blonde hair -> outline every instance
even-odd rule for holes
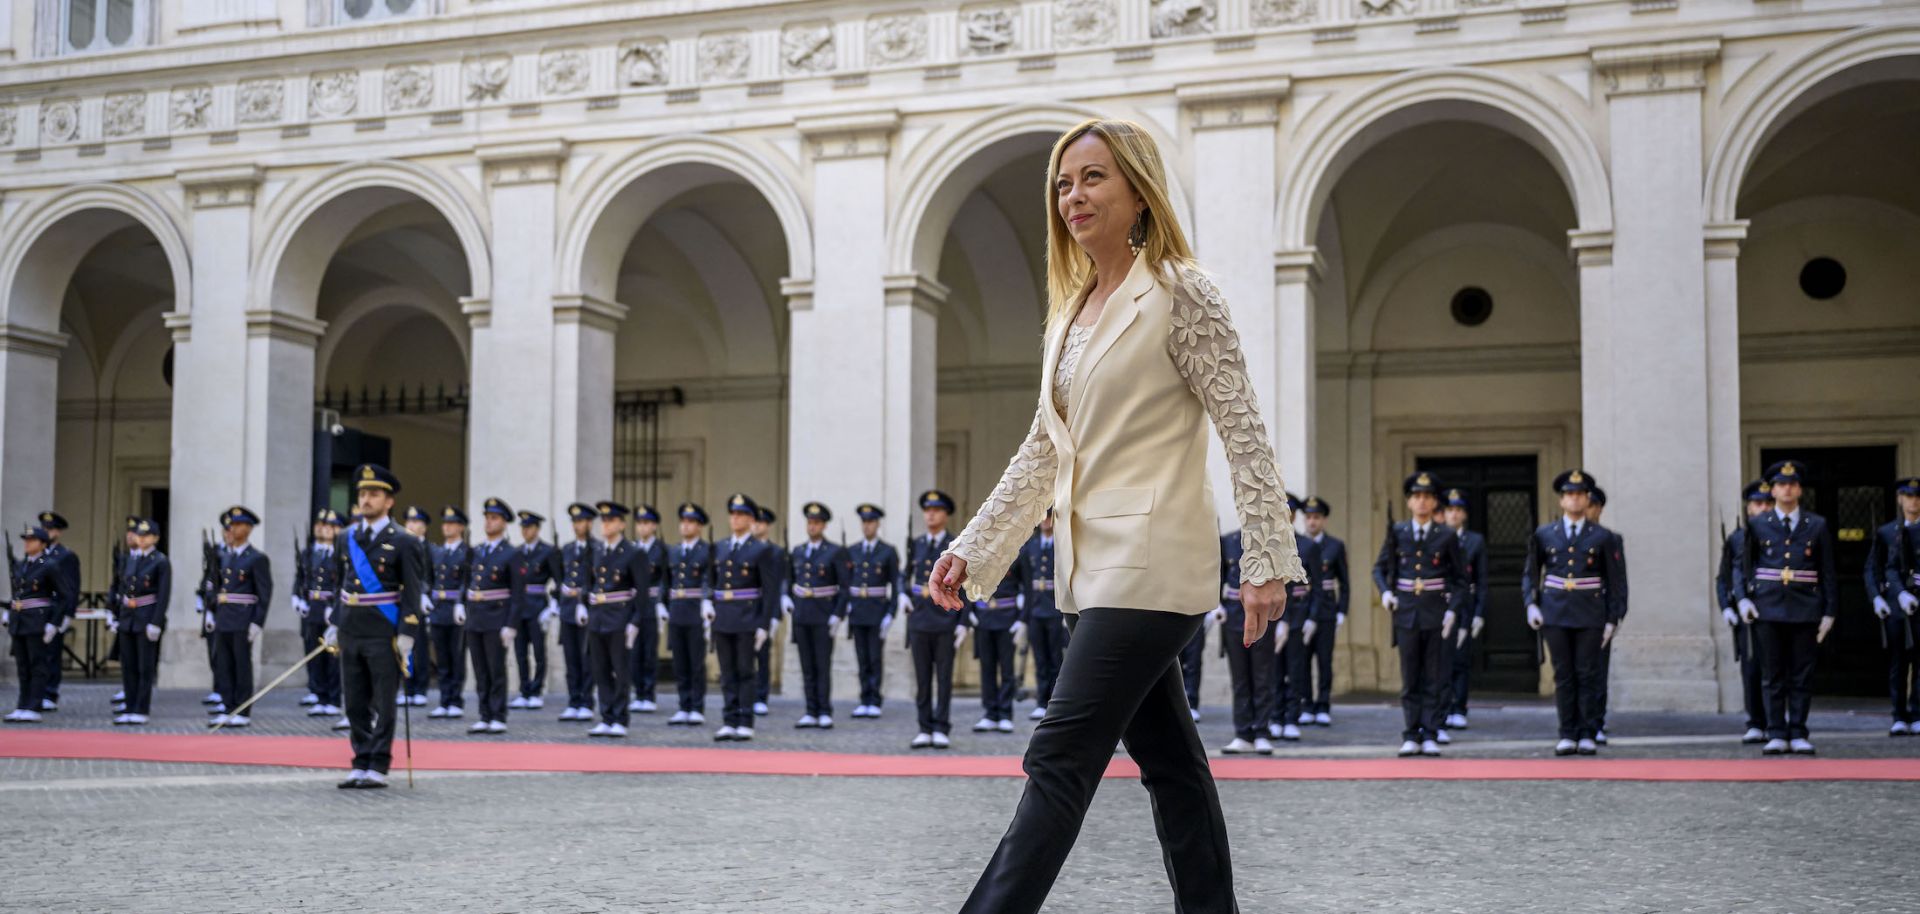
[[[1046,197],[1048,217],[1047,272],[1048,307],[1045,328],[1048,333],[1072,317],[1070,310],[1094,280],[1093,261],[1072,236],[1057,207],[1057,183],[1065,149],[1089,133],[1103,140],[1114,158],[1116,166],[1146,206],[1141,215],[1146,237],[1141,251],[1150,267],[1163,277],[1169,268],[1194,264],[1194,256],[1170,203],[1162,157],[1152,136],[1137,123],[1122,119],[1091,118],[1066,131],[1052,146],[1046,179]]]

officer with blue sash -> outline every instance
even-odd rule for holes
[[[400,482],[383,466],[364,464],[355,469],[354,482],[359,519],[346,533],[344,548],[336,551],[342,566],[333,623],[325,635],[328,642],[337,645],[341,658],[343,688],[353,756],[351,773],[338,786],[343,789],[375,789],[387,787],[398,691],[423,621],[425,594],[424,543],[400,529],[389,516]]]
[[[904,588],[900,559],[894,546],[879,538],[879,529],[886,512],[869,502],[855,507],[861,522],[862,539],[849,547],[850,577],[847,606],[848,635],[854,650],[860,692],[859,701],[851,715],[856,718],[879,718],[882,712],[885,638],[894,618],[896,597]]]
[[[693,502],[684,502],[677,509],[679,541],[670,551],[666,576],[667,638],[676,680],[678,710],[668,720],[669,725],[703,725],[707,678],[707,636],[715,611],[711,601],[712,545],[702,537],[710,518],[703,507]]]
[[[251,532],[259,522],[258,516],[243,506],[234,506],[220,516],[227,542],[220,552],[217,586],[207,610],[204,624],[214,640],[216,689],[235,710],[226,714],[220,705],[208,725],[214,727],[247,727],[251,720],[238,707],[254,694],[253,645],[263,630],[272,594],[271,562],[267,555],[248,544]]]
[[[1817,644],[1831,629],[1838,611],[1838,583],[1836,579],[1833,533],[1824,518],[1801,507],[1806,465],[1797,459],[1775,462],[1764,474],[1775,500],[1774,510],[1751,519],[1744,555],[1738,558],[1743,596],[1739,606],[1743,618],[1756,626],[1762,654],[1763,696],[1768,719],[1763,754],[1815,754],[1808,727]]]
[[[1564,517],[1540,527],[1529,537],[1522,586],[1529,626],[1541,632],[1553,665],[1560,736],[1554,748],[1555,755],[1594,755],[1598,744],[1594,737],[1600,728],[1601,652],[1612,638],[1624,609],[1625,592],[1619,584],[1620,558],[1613,532],[1589,520],[1587,512],[1595,481],[1591,475],[1577,468],[1560,473],[1553,482]]]
[[[806,524],[807,542],[794,547],[789,557],[792,640],[796,647],[802,673],[805,710],[795,727],[829,729],[833,727],[831,699],[831,664],[835,629],[845,621],[852,573],[847,555],[840,546],[824,539],[826,525],[833,518],[830,509],[818,501],[806,503],[801,509]]]
[[[1029,720],[1041,720],[1056,684],[1068,638],[1064,617],[1057,607],[1053,538],[1054,516],[1050,505],[1037,530],[1022,547],[1013,567],[1020,583],[1022,604],[1021,612],[1034,672],[1036,706],[1030,711]]]
[[[723,694],[723,724],[714,734],[715,741],[752,740],[755,712],[753,701],[756,651],[770,640],[770,628],[779,606],[779,586],[783,579],[783,554],[778,548],[750,536],[753,519],[760,515],[757,504],[748,496],[738,493],[729,497],[728,507],[731,536],[715,543],[710,584],[712,591],[712,634]]]

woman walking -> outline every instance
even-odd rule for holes
[[[1297,555],[1286,499],[1232,323],[1218,289],[1198,266],[1169,204],[1161,155],[1149,134],[1132,122],[1096,118],[1075,127],[1055,142],[1048,169],[1048,312],[1040,403],[1031,429],[990,497],[931,572],[929,588],[937,605],[952,612],[990,593],[1050,503],[1063,521],[1056,530],[1057,602],[1069,621],[1071,643],[1051,699],[1025,753],[1026,788],[1013,820],[962,912],[1038,911],[1073,843],[1117,739],[1140,766],[1179,912],[1236,912],[1227,836],[1220,804],[1183,690],[1176,656],[1218,601],[1219,540],[1207,470],[1206,421],[1210,416],[1226,448],[1243,539],[1241,598],[1246,608],[1243,643],[1257,641],[1285,608],[1284,582],[1307,580]]]

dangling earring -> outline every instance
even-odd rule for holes
[[[1137,216],[1128,233],[1128,245],[1132,254],[1137,257],[1146,244],[1146,216],[1148,211],[1143,209]]]

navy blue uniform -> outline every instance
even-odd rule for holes
[[[1220,560],[1221,608],[1226,612],[1221,628],[1229,670],[1233,701],[1233,724],[1237,738],[1250,741],[1263,735],[1260,731],[1273,718],[1275,669],[1278,659],[1274,650],[1275,628],[1271,625],[1253,645],[1243,645],[1245,611],[1240,592],[1241,576],[1240,562],[1244,551],[1241,531],[1236,530],[1220,537]]]
[[[333,546],[328,544],[312,543],[301,557],[301,579],[306,591],[298,595],[307,603],[307,612],[301,621],[300,632],[305,650],[310,653],[320,645],[334,607],[339,584]],[[323,652],[308,661],[306,669],[308,692],[317,697],[319,706],[336,707],[342,702],[338,659],[333,653]]]
[[[1614,562],[1613,577],[1608,585],[1610,589],[1617,590],[1619,613],[1615,620],[1617,626],[1623,620],[1629,609],[1628,597],[1629,589],[1628,568],[1624,550],[1624,537],[1617,531],[1613,531],[1613,546]],[[1599,694],[1597,711],[1599,729],[1604,734],[1610,690],[1611,653],[1614,641],[1609,640],[1601,646],[1598,670]]]
[[[1741,666],[1742,692],[1747,730],[1764,730],[1766,726],[1762,687],[1762,665],[1756,627],[1741,619],[1731,626],[1736,660]],[[1746,531],[1742,526],[1731,532],[1723,544],[1715,581],[1716,604],[1724,617],[1724,611],[1732,610],[1738,618],[1738,603],[1742,596],[1737,577],[1736,557],[1743,554]]]
[[[49,642],[45,638],[47,624],[59,626],[70,598],[68,577],[56,560],[43,550],[39,556],[20,558],[13,570],[12,590],[13,598],[8,625],[20,686],[16,709],[38,713],[47,697],[49,655],[59,650],[59,639]]]
[[[66,638],[78,610],[81,591],[81,565],[77,553],[58,542],[47,544],[45,552],[48,561],[52,562],[62,577],[63,595],[58,618],[54,622],[61,627],[50,650],[42,659],[46,666],[46,678],[45,699],[58,703],[63,675],[62,657]]]
[[[807,716],[831,716],[831,661],[833,644],[831,626],[847,615],[852,570],[845,550],[839,545],[822,540],[793,547],[788,562],[791,572],[790,594],[794,605],[791,618],[792,640],[797,647],[801,668]]]
[[[779,611],[779,588],[783,579],[783,554],[778,546],[748,537],[737,542],[731,538],[715,542],[710,583],[715,614],[712,626],[714,649],[717,656],[723,699],[723,725],[733,727],[752,727],[754,719],[753,698],[756,662],[755,632],[766,629]]]
[[[374,533],[364,522],[348,528],[335,551],[340,583],[334,615],[339,638],[343,691],[353,753],[352,768],[385,774],[389,769],[401,671],[396,637],[418,638],[422,632],[422,599],[426,596],[425,545],[389,520]],[[371,579],[363,579],[351,556],[350,545],[357,545],[365,559]]]
[[[507,684],[506,647],[501,632],[514,624],[515,614],[511,576],[516,549],[502,537],[499,541],[484,541],[472,547],[465,592],[466,628],[463,642],[474,674],[479,721],[505,723],[507,716]]]
[[[1876,530],[1865,568],[1865,580],[1869,601],[1878,596],[1888,604],[1889,614],[1885,620],[1875,620],[1882,628],[1889,659],[1888,682],[1893,721],[1911,724],[1920,722],[1920,640],[1915,637],[1913,619],[1900,607],[1899,594],[1903,592],[1920,592],[1920,564],[1915,564],[1914,543],[1920,536],[1920,525],[1907,525],[1900,519],[1883,525]]]
[[[703,713],[707,682],[706,663],[706,632],[701,603],[711,597],[712,547],[707,541],[682,542],[671,549],[666,577],[668,618],[667,637],[676,679],[679,711],[691,713]]]
[[[1769,739],[1803,739],[1808,736],[1807,717],[1810,710],[1818,621],[1837,614],[1838,595],[1832,532],[1823,517],[1803,509],[1794,524],[1774,510],[1750,519],[1748,536],[1754,539],[1738,558],[1742,590],[1758,611],[1757,626],[1763,661],[1763,693]]]
[[[1287,599],[1282,618],[1289,627],[1289,637],[1281,649],[1275,677],[1274,722],[1283,725],[1295,723],[1310,700],[1311,687],[1308,682],[1308,657],[1311,650],[1304,637],[1304,623],[1310,619],[1316,622],[1316,639],[1323,636],[1320,619],[1326,614],[1321,605],[1320,570],[1322,559],[1319,544],[1309,538],[1301,537],[1296,540],[1301,563],[1308,577],[1305,582],[1286,582]]]
[[[669,572],[667,547],[656,537],[643,544],[635,541],[647,555],[651,573],[641,611],[640,632],[630,653],[630,678],[633,698],[637,701],[655,702],[657,693],[661,622],[657,607],[664,604],[667,579]]]
[[[1541,631],[1553,663],[1560,738],[1571,740],[1592,739],[1601,726],[1601,643],[1606,625],[1616,624],[1623,615],[1626,595],[1619,578],[1622,573],[1619,539],[1602,525],[1581,520],[1571,535],[1564,519],[1539,527],[1528,540],[1528,556],[1522,579],[1522,591],[1530,606],[1539,606],[1543,620]]]
[[[654,577],[646,550],[624,537],[616,543],[596,542],[591,553],[589,583],[586,594],[588,648],[601,708],[601,723],[625,725],[629,722],[629,650],[626,640],[626,626],[641,624],[648,584]]]
[[[1011,628],[1021,617],[1020,599],[1022,584],[1017,574],[1011,568],[989,598],[972,602],[970,609],[974,635],[974,651],[980,665],[983,718],[993,721],[1011,720],[1018,681],[1015,676],[1015,638]]]
[[[216,688],[229,708],[234,708],[254,694],[253,660],[249,635],[251,625],[264,628],[272,594],[271,561],[265,554],[248,544],[238,550],[224,547],[220,550],[219,578],[209,611],[213,619]]]
[[[772,654],[774,634],[770,627],[768,639],[755,651],[755,701],[764,706],[770,698]],[[790,557],[785,551],[765,538],[758,538],[758,542],[775,550],[777,558],[777,580],[772,586],[776,596],[773,602],[770,624],[779,620],[784,614],[784,606],[777,596],[787,593],[787,588],[793,577]]]
[[[165,630],[171,590],[171,564],[167,556],[157,550],[141,554],[128,554],[122,560],[116,585],[117,600],[123,611],[120,623],[120,661],[122,668],[126,713],[145,715],[150,713],[151,692],[157,679],[158,641],[149,638],[146,629],[149,624]]]
[[[1470,596],[1466,564],[1457,534],[1436,519],[1429,522],[1423,538],[1411,520],[1395,524],[1384,538],[1373,572],[1374,584],[1382,594],[1393,593],[1398,603],[1392,614],[1395,644],[1400,656],[1404,726],[1403,739],[1417,742],[1434,739],[1441,725],[1440,681],[1445,672],[1441,633],[1446,613],[1453,612],[1457,621]]]
[[[513,625],[516,629],[514,652],[521,698],[543,697],[547,670],[547,648],[545,634],[538,619],[547,609],[550,598],[557,595],[557,585],[564,573],[557,548],[548,543],[537,540],[515,546],[511,566],[510,583],[513,593]]]
[[[956,628],[966,625],[966,612],[948,612],[934,603],[926,587],[933,567],[952,541],[952,535],[944,530],[939,536],[923,535],[912,540],[904,574],[913,608],[906,622],[908,647],[915,667],[916,699],[919,733],[951,733],[950,711]]]
[[[559,583],[560,632],[559,639],[566,668],[567,704],[568,709],[590,709],[592,705],[592,677],[586,649],[585,627],[576,623],[576,610],[581,604],[586,585],[591,545],[588,540],[577,540],[560,548],[561,577]]]
[[[884,654],[883,620],[890,620],[897,610],[896,596],[905,590],[900,558],[895,548],[883,540],[863,540],[847,548],[850,572],[847,606],[849,637],[855,653],[861,705],[876,708],[883,704]]]
[[[1464,615],[1458,620],[1455,637],[1451,646],[1452,655],[1448,682],[1443,692],[1442,709],[1445,714],[1467,715],[1473,650],[1476,642],[1471,633],[1473,620],[1484,616],[1488,582],[1488,559],[1484,535],[1471,530],[1461,530],[1460,534],[1462,553],[1468,572],[1469,597]]]
[[[430,591],[431,607],[427,618],[431,660],[440,688],[440,708],[462,708],[466,665],[466,649],[463,625],[455,621],[454,607],[465,600],[464,591],[470,578],[473,547],[464,542],[428,547],[431,565]]]
[[[1023,614],[1034,671],[1036,704],[1043,709],[1052,697],[1067,643],[1068,632],[1063,615],[1057,607],[1054,546],[1052,536],[1036,532],[1022,547],[1013,567],[1025,598]]]
[[[1313,695],[1309,709],[1316,714],[1329,713],[1333,683],[1333,655],[1339,624],[1349,610],[1350,570],[1345,542],[1325,532],[1317,540],[1320,551],[1320,600],[1316,608],[1316,623],[1318,630],[1309,650],[1309,659],[1313,669]]]

